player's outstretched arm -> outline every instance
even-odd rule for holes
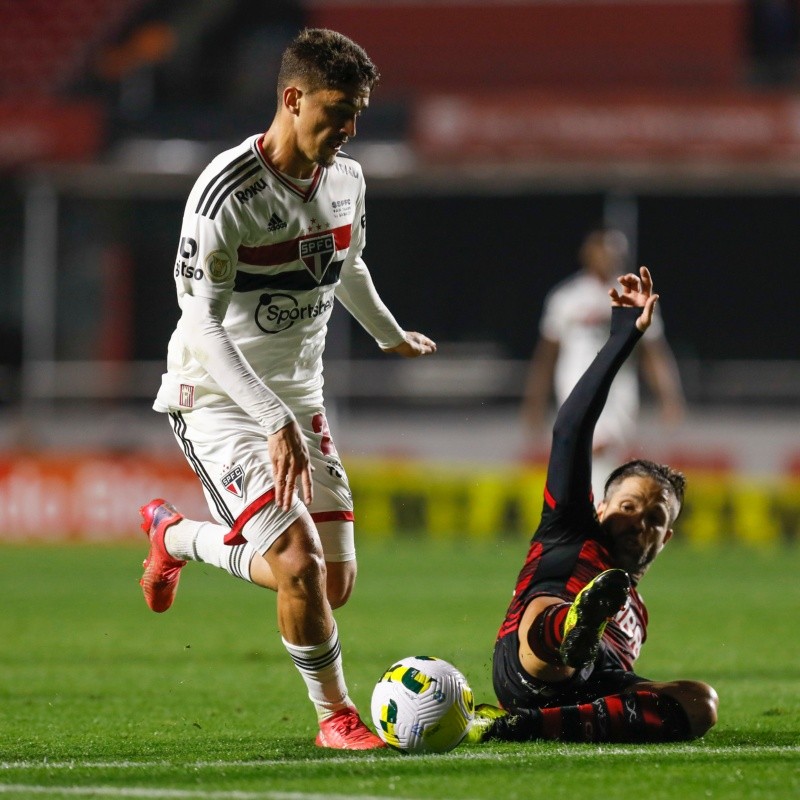
[[[652,322],[654,309],[659,296],[653,292],[653,283],[651,275],[648,269],[642,265],[639,271],[639,275],[629,273],[618,278],[621,290],[613,288],[608,291],[612,301],[612,306],[631,307],[639,307],[643,309],[642,313],[636,321],[636,326],[640,332],[645,332]]]
[[[436,343],[426,336],[420,333],[407,330],[404,334],[404,341],[397,345],[390,348],[384,348],[383,352],[397,354],[407,358],[413,358],[434,353],[437,349]]]

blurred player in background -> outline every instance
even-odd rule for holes
[[[140,510],[151,545],[141,583],[149,608],[160,613],[172,606],[182,568],[188,560],[212,564],[237,577],[277,591],[278,623],[283,642],[306,684],[319,718],[318,746],[346,749],[367,749],[384,745],[363,723],[347,693],[336,624],[330,610],[347,602],[356,578],[353,505],[347,478],[327,426],[323,394],[322,359],[327,325],[336,297],[372,336],[383,351],[411,358],[435,352],[436,344],[422,334],[404,331],[380,299],[362,257],[365,241],[364,176],[360,165],[341,150],[356,133],[357,120],[367,107],[379,73],[363,49],[343,35],[328,30],[307,29],[285,49],[277,81],[277,112],[268,130],[215,157],[196,182],[186,206],[174,274],[182,314],[168,347],[168,364],[154,408],[168,415],[179,445],[200,480],[215,524],[189,520],[160,498]]]
[[[493,667],[494,688],[502,709],[480,705],[467,741],[552,739],[591,742],[654,742],[684,740],[701,736],[716,723],[718,699],[710,685],[692,680],[653,682],[632,671],[646,637],[648,616],[637,586],[649,567],[673,534],[673,526],[683,503],[685,478],[670,467],[640,460],[625,463],[610,474],[602,501],[595,510],[590,489],[592,435],[615,376],[652,322],[657,295],[653,293],[650,272],[642,267],[639,275],[629,274],[618,279],[622,291],[610,290],[613,306],[610,337],[559,410],[554,426],[541,521],[517,579],[514,595],[496,640]]]
[[[546,298],[540,325],[540,335],[533,353],[523,399],[523,418],[538,438],[546,435],[550,395],[555,394],[557,407],[561,405],[605,341],[610,315],[608,293],[616,277],[626,272],[629,250],[627,237],[621,230],[597,228],[587,234],[579,250],[581,269],[552,289]],[[636,360],[630,360],[619,372],[610,390],[609,401],[600,418],[595,432],[593,490],[597,498],[602,496],[603,482],[610,469],[621,460],[625,448],[633,442],[637,426],[640,402]],[[683,417],[684,403],[680,378],[673,354],[663,334],[663,325],[658,314],[637,349],[642,375],[659,403],[664,421],[673,425]]]

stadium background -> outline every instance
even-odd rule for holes
[[[137,536],[136,508],[162,492],[190,514],[206,516],[203,500],[161,417],[150,410],[177,311],[171,272],[183,202],[195,176],[214,153],[267,126],[274,110],[274,75],[282,46],[303,25],[334,27],[363,43],[384,76],[350,150],[364,165],[368,186],[369,239],[366,257],[383,297],[404,325],[427,332],[441,344],[436,358],[414,364],[386,358],[345,314],[336,313],[330,336],[326,375],[335,436],[353,482],[361,536],[384,537],[422,531],[443,538],[526,535],[537,522],[544,453],[527,442],[517,408],[545,291],[576,267],[575,254],[582,232],[602,219],[629,232],[637,261],[651,266],[664,298],[662,309],[687,392],[689,415],[681,429],[664,429],[648,405],[635,451],[685,468],[693,484],[681,531],[690,541],[794,542],[800,532],[800,368],[796,311],[800,142],[797,3],[735,0],[554,0],[402,2],[179,0],[27,0],[0,4],[0,367],[0,534],[5,539],[126,539]]]

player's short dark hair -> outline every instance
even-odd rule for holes
[[[352,87],[372,89],[379,79],[379,72],[363,48],[344,35],[330,29],[306,28],[284,50],[277,82],[279,98],[285,88],[297,81],[303,81],[308,91],[333,88]]]
[[[608,497],[611,492],[624,480],[629,477],[642,477],[651,478],[668,490],[675,498],[677,502],[677,510],[672,521],[677,518],[682,508],[685,494],[686,478],[681,472],[667,465],[660,464],[644,459],[636,459],[627,462],[613,470],[606,481],[604,489],[604,497]]]

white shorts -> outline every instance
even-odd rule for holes
[[[285,511],[274,504],[274,484],[266,434],[255,420],[234,404],[217,402],[191,411],[174,411],[169,414],[174,433],[191,467],[199,477],[212,517],[232,531],[225,539],[230,545],[249,540],[260,554],[264,554],[292,522],[308,510],[317,527],[326,561],[347,561],[355,558],[352,497],[347,477],[330,434],[323,408],[300,410],[292,408],[306,441],[313,470],[313,501],[307,509],[296,493],[290,511]]]

